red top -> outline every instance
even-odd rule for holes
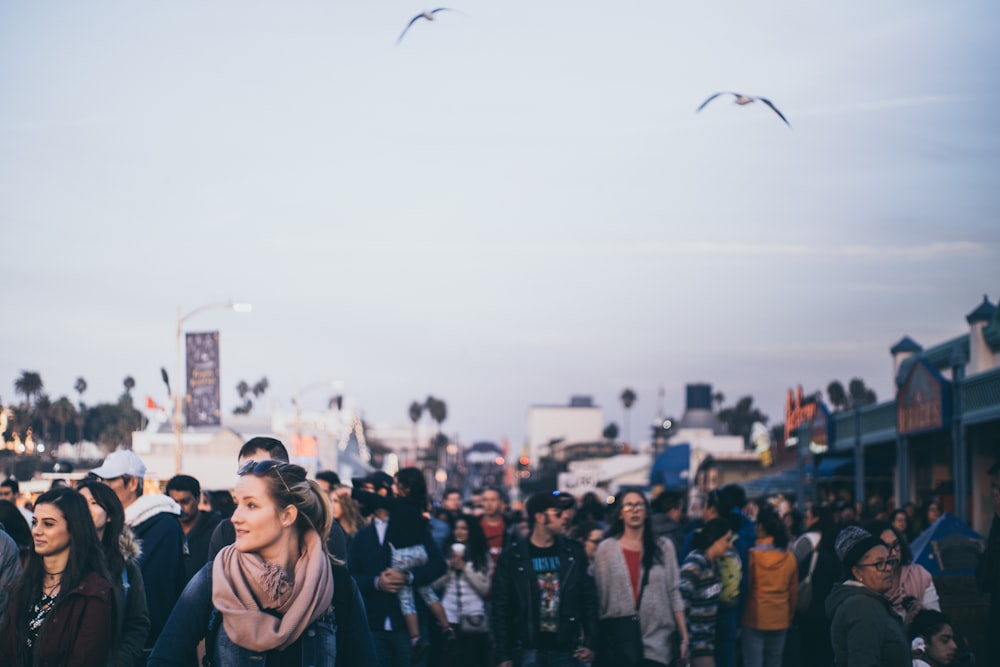
[[[639,590],[641,582],[640,583],[641,562],[642,552],[638,550],[634,551],[626,548],[622,545],[622,550],[629,573],[633,591],[634,603],[638,603]]]
[[[489,554],[494,563],[497,561],[503,548],[505,528],[505,522],[501,519],[496,524],[492,524],[487,521],[486,517],[482,517],[480,521],[489,549]]]

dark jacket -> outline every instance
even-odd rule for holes
[[[208,554],[210,541],[216,527],[222,519],[221,515],[215,511],[210,512],[202,510],[190,531],[184,536],[185,552],[185,584],[201,569],[208,560]]]
[[[212,605],[212,578],[213,562],[209,561],[189,582],[168,621],[147,663],[148,667],[169,665],[185,667],[196,664],[196,649],[201,639],[206,639],[206,651],[210,663],[217,667],[234,667],[265,664],[267,653],[257,653],[236,645],[227,637],[219,615]],[[363,601],[345,566],[332,564],[334,579],[333,611],[310,625],[288,650],[301,651],[301,665],[351,667],[374,667],[377,663],[373,641],[367,624]]]
[[[44,620],[35,643],[34,667],[106,667],[112,643],[113,611],[113,599],[112,584],[96,573],[90,573],[73,589],[59,598]],[[0,633],[0,665],[11,666],[17,665],[17,648],[24,638],[17,636],[16,629],[23,607],[21,599],[11,597],[8,617]]]
[[[116,667],[129,667],[142,664],[143,652],[150,629],[150,621],[143,578],[138,562],[139,548],[127,526],[120,540],[121,549],[126,559],[124,573],[113,582],[115,618],[116,622],[109,665]]]
[[[910,643],[906,637],[900,617],[894,612],[890,603],[886,598],[861,585],[843,583],[835,585],[826,602],[826,612],[831,621],[830,629],[836,667],[910,667],[912,663]]]
[[[397,594],[379,591],[375,586],[375,581],[384,570],[391,567],[391,552],[388,539],[380,546],[374,521],[358,532],[352,541],[348,561],[348,566],[364,599],[370,627],[374,630],[384,630],[385,617],[390,618],[394,630],[406,629]],[[427,551],[428,561],[425,565],[412,569],[412,586],[431,585],[448,570],[443,556],[431,537],[430,533],[426,531],[423,545]],[[422,613],[425,608],[421,595],[415,595],[418,612]]]
[[[140,545],[141,553],[138,560],[143,577],[150,620],[150,630],[145,647],[152,648],[184,585],[183,534],[177,519],[176,503],[167,496],[151,495],[140,497],[126,509],[126,520]]]
[[[494,635],[496,663],[512,660],[524,650],[536,648],[539,602],[537,598],[537,583],[530,555],[530,537],[511,545],[501,554],[494,573],[492,598],[493,602],[492,627]],[[559,617],[557,639],[559,650],[572,652],[582,645],[592,649],[596,648],[598,621],[598,599],[594,579],[588,572],[588,560],[582,544],[578,541],[557,537],[556,542],[560,557],[559,584]]]

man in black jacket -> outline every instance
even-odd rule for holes
[[[371,523],[360,530],[351,543],[348,561],[348,567],[363,597],[380,667],[407,667],[412,664],[419,667],[427,664],[426,643],[413,644],[407,630],[397,594],[404,583],[408,583],[415,587],[431,584],[446,573],[447,565],[440,550],[427,531],[424,543],[428,558],[427,563],[408,572],[393,569],[390,546],[386,538],[389,523],[392,519],[387,509],[376,508]],[[368,478],[352,480],[355,485],[383,495],[391,495],[392,478],[382,472],[377,472]],[[420,624],[424,627],[427,610],[420,595],[414,595]],[[421,635],[427,637],[427,630],[422,628]]]
[[[563,537],[567,499],[556,492],[534,494],[526,503],[525,510],[531,525],[530,536],[511,545],[502,553],[496,567],[493,584],[493,608],[492,621],[495,643],[496,661],[499,667],[511,667],[516,660],[521,667],[560,667],[581,662],[592,663],[597,638],[598,602],[594,580],[587,570],[588,561],[583,547],[579,542]]]

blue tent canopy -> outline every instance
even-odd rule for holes
[[[655,461],[650,472],[650,486],[663,485],[666,489],[677,490],[687,489],[689,482],[690,455],[691,451],[690,444],[685,443],[669,446]]]
[[[947,575],[964,575],[973,574],[981,550],[981,544],[977,545],[977,541],[981,542],[983,537],[951,513],[945,512],[929,527],[915,539],[911,545],[914,562],[926,568],[932,576]]]

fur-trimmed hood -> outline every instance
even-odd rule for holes
[[[141,554],[141,544],[136,538],[130,526],[125,525],[119,539],[119,548],[126,563],[137,562]]]
[[[170,497],[162,494],[141,496],[125,509],[125,523],[129,526],[138,526],[151,517],[161,513],[168,513],[179,516],[181,512],[180,506]]]

